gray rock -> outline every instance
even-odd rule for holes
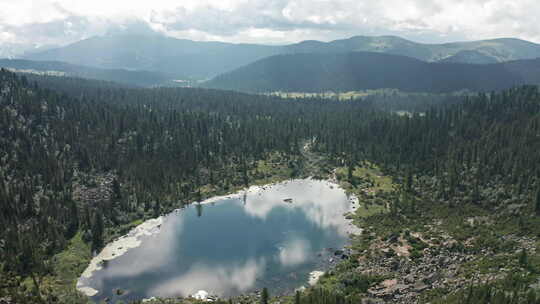
[[[374,298],[365,298],[361,300],[361,304],[384,304],[384,301],[382,299]]]
[[[436,281],[440,279],[440,274],[435,272],[436,273],[431,273],[431,274],[425,277],[424,277],[423,281],[427,284],[432,284]]]
[[[416,284],[415,284],[413,288],[414,291],[417,292],[421,292],[425,290],[429,289],[429,286],[420,282]]]
[[[404,281],[409,284],[412,284],[416,281],[414,275],[410,274],[404,277]]]

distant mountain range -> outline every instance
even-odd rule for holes
[[[51,49],[60,47],[55,45],[41,45],[29,43],[12,43],[4,42],[0,44],[0,58],[16,58]]]
[[[360,36],[328,42],[308,41],[282,46],[276,46],[249,44],[236,44],[217,42],[201,42],[174,38],[157,35],[114,34],[94,37],[71,44],[67,46],[27,55],[23,58],[34,60],[59,61],[108,69],[142,70],[165,73],[175,78],[210,78],[267,57],[281,54],[371,52],[406,56],[428,62],[443,62],[485,64],[524,59],[532,59],[540,57],[540,45],[519,39],[500,39],[440,44],[426,44],[418,43],[394,36],[386,36],[374,37]]]
[[[285,91],[310,92],[319,92],[327,90],[342,91],[387,88],[393,88],[405,91],[428,92],[451,92],[466,89],[474,91],[483,91],[503,89],[522,84],[540,84],[540,59],[521,60],[492,64],[472,64],[427,62],[409,57],[369,52],[351,52],[339,54],[301,54],[279,55],[266,58],[215,78],[203,85],[210,88],[229,89],[252,92]]]
[[[156,35],[134,35],[118,34],[89,38],[64,47],[30,55],[24,58],[34,60],[56,60],[79,65],[83,65],[109,69],[120,69],[143,70],[168,73],[177,78],[208,78],[266,57],[278,54],[280,47],[248,44],[235,44],[216,42],[200,42],[178,39]]]
[[[120,69],[103,69],[91,67],[76,65],[63,62],[53,61],[35,61],[15,59],[0,59],[0,67],[12,70],[18,72],[28,73],[41,75],[75,77],[82,78],[109,81],[136,86],[146,87],[162,85],[173,85],[171,79],[172,77],[163,73],[143,71],[132,71]]]
[[[382,36],[376,37],[360,36],[356,36],[348,39],[337,40],[326,43],[315,41],[306,41],[296,44],[286,46],[288,53],[335,53],[358,52],[373,52],[406,56],[429,62],[433,62],[442,61],[454,57],[454,62],[465,63],[475,63],[482,64],[486,63],[486,58],[490,58],[492,62],[502,62],[523,59],[532,59],[540,57],[540,45],[530,42],[522,40],[509,38],[464,42],[460,42],[440,44],[425,44],[413,42],[396,36]],[[468,53],[474,53],[481,59],[472,61],[469,56],[462,56]],[[460,58],[464,58],[462,62]]]

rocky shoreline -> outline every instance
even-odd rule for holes
[[[138,247],[142,242],[141,238],[144,236],[150,236],[159,233],[161,225],[163,222],[163,217],[148,220],[133,229],[126,235],[121,237],[106,245],[106,247],[97,255],[93,258],[88,266],[77,281],[76,287],[78,291],[90,297],[97,295],[99,291],[87,285],[87,282],[95,271],[102,269],[103,263],[119,257],[126,253],[129,250]]]

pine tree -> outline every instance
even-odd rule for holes
[[[99,208],[95,213],[94,224],[93,222],[92,233],[92,251],[96,251],[102,248],[104,240],[103,239],[104,226],[102,213],[101,212]]]
[[[535,207],[536,215],[539,216],[540,216],[540,188],[536,193]]]
[[[347,167],[347,176],[349,183],[354,184],[354,182],[353,169],[354,169],[352,161],[349,161]]]
[[[112,184],[112,188],[115,200],[116,199],[121,199],[122,197],[120,184],[116,178],[114,178]]]
[[[413,180],[414,178],[412,173],[410,169],[407,174],[406,187],[406,191],[410,193],[411,193],[413,188]]]
[[[154,205],[153,212],[155,214],[153,214],[156,218],[160,216],[161,206],[159,198],[158,200],[157,198]]]
[[[69,221],[69,225],[67,228],[67,232],[66,232],[68,237],[71,237],[75,235],[79,227],[79,216],[77,206],[75,202],[71,200],[69,201],[70,207],[69,206],[70,210],[69,209],[70,214]]]
[[[301,292],[297,290],[295,294],[294,303],[295,304],[300,304],[300,299],[301,301],[300,295],[301,297],[300,293]]]
[[[519,257],[519,262],[522,267],[527,267],[528,265],[528,255],[526,250],[524,249],[523,249],[520,254]]]
[[[268,304],[269,296],[268,291],[266,287],[264,287],[261,294],[261,304]]]
[[[203,206],[200,202],[196,204],[195,205],[198,218],[199,217],[201,217],[203,212]]]

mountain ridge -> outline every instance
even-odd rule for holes
[[[281,46],[243,43],[232,43],[213,41],[197,41],[186,39],[180,39],[159,35],[112,34],[103,36],[95,36],[63,47],[27,55],[22,58],[33,60],[56,60],[81,65],[111,69],[127,69],[163,72],[178,78],[193,78],[206,79],[225,73],[267,57],[282,54],[315,53],[373,52],[407,56],[429,62],[445,60],[463,51],[473,51],[479,54],[477,63],[474,56],[462,59],[458,56],[452,59],[458,62],[482,64],[492,62],[502,62],[523,59],[531,59],[540,57],[540,45],[515,38],[502,38],[486,40],[432,44],[419,43],[396,36],[358,36],[326,42],[311,40]]]

